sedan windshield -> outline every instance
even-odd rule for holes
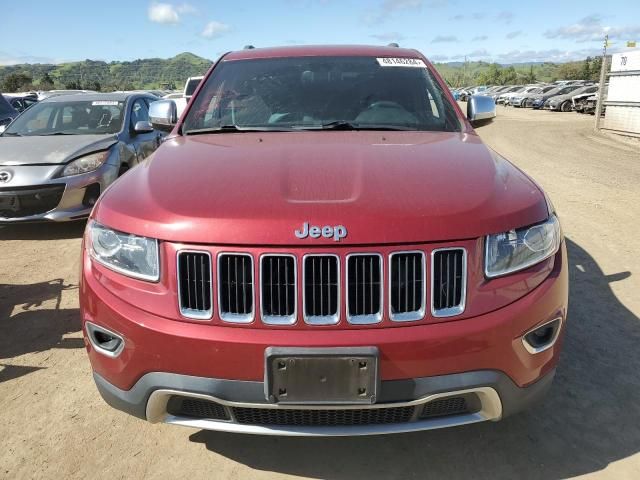
[[[307,130],[340,129],[448,131],[459,131],[461,127],[453,108],[426,65],[420,60],[389,62],[373,57],[291,57],[278,58],[224,61],[216,67],[195,100],[184,121],[183,134],[191,134],[215,131],[276,130]]]
[[[0,115],[4,115],[14,113],[13,110],[10,105],[5,98],[1,95],[0,96]]]
[[[25,111],[5,130],[4,135],[30,136],[61,135],[83,135],[114,134],[120,131],[123,119],[124,101],[98,100],[80,100],[76,95],[65,101],[45,101],[37,104]]]

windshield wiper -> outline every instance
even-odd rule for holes
[[[74,133],[64,132],[55,132],[51,133],[43,134],[40,136],[48,136],[65,135],[75,135]]]
[[[16,132],[6,132],[6,131],[2,133],[2,136],[12,136],[21,137],[22,135]]]
[[[347,131],[354,130],[367,130],[390,131],[412,131],[417,129],[409,127],[380,124],[361,124],[342,120],[338,120],[319,125],[303,125],[294,127],[295,129],[308,130],[343,130]]]
[[[292,131],[288,128],[276,127],[240,127],[236,125],[221,125],[223,126],[212,128],[207,128],[188,130],[184,132],[185,135],[204,134],[228,133],[245,132],[273,132]]]

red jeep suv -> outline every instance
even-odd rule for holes
[[[416,431],[500,419],[526,407],[546,393],[554,378],[567,311],[568,281],[566,248],[554,208],[538,184],[480,141],[470,122],[495,116],[495,107],[488,97],[471,97],[466,119],[433,66],[418,51],[393,47],[311,46],[244,50],[223,55],[207,73],[179,121],[172,101],[155,102],[149,111],[153,125],[172,132],[152,157],[114,183],[95,205],[84,237],[80,297],[83,329],[97,387],[108,404],[146,420],[230,432],[287,435],[355,435]]]

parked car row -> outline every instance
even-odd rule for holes
[[[590,81],[578,80],[567,81],[563,80],[548,84],[540,83],[525,85],[485,86],[468,87],[460,89],[453,89],[452,93],[457,100],[467,101],[471,95],[478,94],[492,98],[496,104],[524,108],[542,109],[565,112],[574,111],[582,113],[594,113],[596,107],[590,108],[597,100],[598,84]]]

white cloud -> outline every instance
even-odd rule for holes
[[[514,13],[509,11],[503,11],[496,15],[496,20],[503,22],[507,24],[511,23],[514,17]]]
[[[544,33],[545,37],[552,39],[560,38],[565,39],[572,39],[578,42],[602,41],[606,33],[611,38],[615,38],[632,39],[640,35],[640,25],[624,26],[607,26],[602,24],[603,19],[601,15],[594,14],[583,18],[576,23],[569,25],[549,30]]]
[[[448,1],[446,0],[433,0],[426,2],[423,0],[383,0],[378,7],[374,7],[364,15],[364,21],[368,24],[379,24],[398,13],[406,11],[420,11],[425,4],[429,8],[439,8],[447,5]]]
[[[481,35],[473,38],[472,41],[484,41],[488,39],[488,36],[486,35]]]
[[[457,42],[458,40],[456,36],[449,36],[437,35],[432,41],[432,43],[440,43]]]
[[[173,5],[165,3],[152,3],[149,7],[148,12],[148,16],[149,20],[155,23],[166,24],[175,24],[180,22],[180,18],[179,14],[177,10]]]
[[[226,24],[216,21],[210,21],[205,27],[201,34],[204,38],[218,38],[226,33],[230,30],[230,26]]]
[[[176,24],[180,22],[182,15],[197,14],[197,9],[189,3],[183,3],[176,6],[172,4],[168,3],[152,2],[148,9],[148,16],[149,20],[155,23],[166,24]]]
[[[506,36],[507,39],[513,39],[523,34],[524,33],[520,30],[516,31],[515,31],[507,33]]]
[[[182,3],[176,7],[177,12],[180,14],[196,14],[198,11],[195,7],[190,4],[186,3]]]
[[[22,64],[55,64],[62,63],[66,60],[48,57],[27,55],[13,55],[9,53],[0,51],[0,65],[5,66],[17,65]]]

